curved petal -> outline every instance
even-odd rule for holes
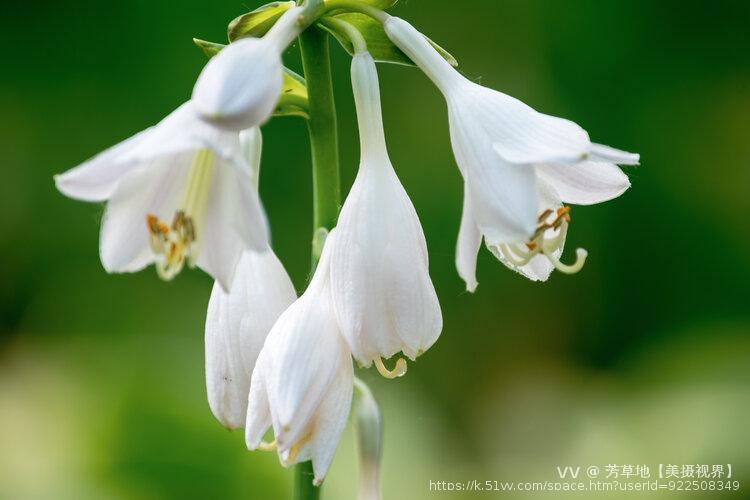
[[[535,175],[533,168],[526,165],[518,165],[506,162],[495,152],[486,130],[474,120],[468,109],[450,102],[449,112],[451,140],[456,159],[465,181],[465,195],[471,198],[474,219],[483,234],[491,241],[507,241],[524,240],[532,234],[536,226],[537,210]]]
[[[264,253],[244,252],[238,265],[231,293],[226,293],[217,282],[214,286],[209,303],[205,328],[206,378],[209,404],[216,418],[229,429],[244,427],[247,410],[247,400],[251,379],[256,360],[268,333],[279,316],[296,298],[294,288],[283,266],[274,253],[270,250]]]
[[[572,121],[540,113],[521,101],[505,94],[476,84],[467,80],[466,84],[451,99],[470,109],[479,126],[485,129],[495,150],[505,161],[515,164],[531,164],[545,162],[573,162],[582,160],[590,149],[590,141],[587,132]]]
[[[203,234],[199,234],[200,246],[197,264],[216,279],[226,291],[230,290],[236,266],[243,251],[248,250],[266,251],[268,247],[266,219],[248,172],[244,171],[218,158],[208,197],[204,222],[201,226]]]
[[[459,275],[465,282],[467,291],[473,293],[476,289],[478,285],[476,274],[477,256],[482,240],[482,235],[473,218],[471,211],[471,204],[465,188],[465,193],[463,203],[463,208],[456,250],[455,264]]]
[[[350,412],[353,389],[353,368],[351,358],[347,350],[342,350],[340,354],[339,370],[319,408],[311,445],[311,459],[313,464],[314,478],[314,484],[319,485],[323,482],[332,461]]]
[[[631,186],[628,178],[619,167],[610,163],[600,163],[587,161],[571,165],[555,164],[542,164],[535,167],[539,178],[554,187],[563,202],[582,205],[588,205],[608,201],[621,195]]]
[[[120,180],[137,166],[130,162],[123,162],[122,159],[130,152],[138,147],[152,130],[151,128],[145,130],[106,150],[80,165],[61,174],[54,176],[55,183],[58,190],[70,198],[93,202],[105,201],[112,196]]]
[[[268,351],[262,350],[259,355],[255,368],[252,374],[247,406],[247,411],[245,429],[245,436],[247,449],[254,450],[260,446],[264,435],[271,426],[272,422],[271,410],[266,379],[269,371],[269,358]]]
[[[640,155],[623,151],[604,145],[592,143],[589,152],[589,159],[596,162],[600,162],[613,163],[623,165],[638,165],[640,160]]]

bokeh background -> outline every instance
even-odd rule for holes
[[[541,111],[579,121],[596,141],[642,153],[642,166],[627,169],[634,186],[622,198],[599,206],[574,208],[568,247],[585,246],[591,255],[584,271],[574,276],[554,275],[547,284],[530,283],[481,251],[477,294],[466,294],[452,264],[463,190],[449,145],[445,106],[437,90],[415,69],[392,66],[381,69],[385,122],[392,160],[420,215],[429,244],[432,275],[443,307],[445,326],[440,341],[397,381],[382,380],[373,370],[361,373],[382,404],[386,428],[383,482],[385,499],[475,498],[481,495],[429,492],[429,480],[555,480],[555,465],[730,463],[745,490],[728,496],[750,498],[749,394],[750,272],[750,137],[750,3],[745,1],[609,0],[476,0],[472,2],[407,0],[394,9],[452,52],[466,75],[522,99]],[[98,261],[98,226],[103,207],[68,200],[55,191],[51,177],[159,120],[187,98],[205,59],[190,38],[224,41],[226,22],[258,5],[254,0],[158,2],[139,0],[116,2],[73,0],[62,2],[14,2],[3,5],[0,18],[5,48],[0,83],[0,138],[3,155],[0,188],[0,499],[288,499],[293,473],[280,467],[274,455],[245,452],[242,434],[225,431],[213,418],[205,401],[202,325],[212,281],[199,271],[185,272],[172,283],[162,283],[151,269],[136,275],[106,275]],[[266,124],[261,192],[273,226],[275,248],[300,291],[308,274],[311,215],[310,165],[305,125],[299,118],[280,118]],[[346,55],[337,45],[333,53],[345,189],[353,179],[359,154]],[[348,427],[323,492],[328,499],[353,499],[357,477],[353,430]],[[290,66],[299,68],[296,46],[285,55]]]

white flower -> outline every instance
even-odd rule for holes
[[[201,117],[209,122],[226,129],[239,130],[261,125],[269,118],[279,100],[283,83],[283,65],[281,54],[301,30],[297,23],[302,7],[292,7],[284,13],[263,38],[243,38],[232,43],[223,49],[209,61],[201,73],[194,87],[192,98]]]
[[[219,130],[202,122],[194,113],[192,103],[188,102],[177,109],[158,124],[107,150],[72,170],[55,177],[57,188],[69,197],[92,202],[108,201],[100,235],[100,255],[103,266],[109,272],[135,272],[154,262],[161,278],[172,279],[186,264],[202,268],[229,290],[237,263],[244,249],[266,250],[267,246],[267,231],[264,213],[252,184],[248,165],[241,153],[238,134]]]
[[[209,405],[216,418],[228,429],[244,428],[251,377],[258,355],[271,328],[279,316],[296,298],[294,287],[282,264],[271,249],[264,252],[245,251],[237,267],[235,278],[230,293],[225,292],[217,281],[214,285],[208,307],[205,330],[206,380]],[[251,173],[257,178],[260,148],[260,131],[255,128],[241,133],[243,148],[252,168]]]
[[[571,189],[589,203],[617,196],[628,187],[627,179],[614,164],[638,164],[639,156],[590,142],[587,132],[571,121],[539,113],[519,100],[469,81],[446,62],[416,29],[401,19],[389,17],[384,24],[386,32],[393,42],[412,58],[443,93],[448,105],[451,139],[457,163],[464,178],[464,213],[458,247],[458,267],[470,290],[475,289],[474,266],[467,255],[476,254],[482,235],[490,248],[514,245],[522,250],[512,258],[502,258],[516,268],[526,268],[524,274],[544,280],[550,264],[561,269],[575,270],[578,265],[568,268],[556,265],[567,225],[567,215],[564,229],[558,221],[555,236],[543,230],[544,239],[551,238],[547,245],[538,245],[533,256],[518,246],[539,244],[539,228],[554,222],[546,213],[549,204],[539,195],[551,185],[563,201],[575,202],[567,190]],[[605,187],[616,184],[603,198],[596,192],[601,182]],[[537,254],[550,261],[539,268],[532,261]],[[589,195],[585,194],[590,188],[595,191]],[[579,263],[585,254],[579,252]]]
[[[331,259],[331,282],[333,301],[341,329],[356,360],[363,366],[370,366],[373,360],[381,374],[390,378],[404,374],[407,365],[403,359],[398,360],[395,370],[389,371],[383,365],[382,358],[388,358],[401,351],[413,361],[437,340],[442,328],[441,310],[429,274],[426,242],[416,211],[392,167],[386,148],[381,113],[377,73],[372,57],[365,53],[354,56],[351,70],[361,141],[361,160],[358,174],[339,216],[336,240]]]
[[[350,410],[353,385],[353,368],[350,352],[339,330],[331,301],[329,276],[331,247],[336,234],[335,230],[329,234],[319,263],[312,280],[304,294],[281,315],[268,336],[253,373],[249,397],[246,425],[246,442],[249,449],[270,448],[261,438],[272,425],[279,458],[284,466],[311,460],[313,465],[315,485],[322,482],[331,463]]]

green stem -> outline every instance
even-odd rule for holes
[[[293,497],[294,500],[318,500],[320,497],[320,488],[313,486],[313,479],[314,475],[312,467],[312,463],[308,461],[295,465],[294,474],[295,479]]]
[[[339,157],[336,115],[331,75],[328,38],[326,32],[312,25],[299,35],[300,50],[308,93],[309,109],[308,130],[312,156],[313,188],[313,228],[314,226],[312,259],[313,269],[319,259],[325,236],[336,224],[340,207]],[[320,498],[320,488],[313,485],[313,470],[311,462],[303,462],[295,466],[294,500],[316,500]],[[309,2],[310,9],[321,4],[320,0],[313,0]]]
[[[325,12],[331,12],[337,10],[341,10],[359,12],[369,16],[383,23],[390,17],[386,12],[377,8],[357,0],[326,0],[324,3],[324,8]]]
[[[313,262],[317,262],[323,245],[320,240],[321,230],[330,231],[336,224],[340,207],[340,190],[338,144],[335,105],[334,101],[330,67],[328,38],[326,32],[312,25],[299,36],[300,49],[308,92],[309,106],[308,132],[310,138],[313,170],[314,236],[314,248]]]

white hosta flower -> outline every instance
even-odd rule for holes
[[[366,53],[354,56],[351,70],[361,141],[361,160],[358,174],[339,216],[336,243],[332,250],[331,267],[332,296],[340,326],[355,358],[362,366],[370,366],[373,361],[382,375],[392,378],[403,374],[406,369],[405,360],[399,359],[393,372],[385,368],[382,359],[401,352],[413,360],[427,349],[437,340],[442,328],[441,310],[429,274],[426,242],[416,211],[393,169],[386,150],[381,113],[377,73],[372,57]]]
[[[205,331],[206,381],[209,405],[216,418],[228,429],[244,428],[251,377],[259,353],[269,332],[281,313],[296,299],[295,289],[282,264],[272,250],[263,252],[245,251],[237,267],[234,282],[230,292],[226,293],[217,281],[214,285],[208,305]],[[241,132],[243,148],[252,168],[251,173],[257,178],[260,148],[260,133],[258,129]]]
[[[544,238],[554,238],[545,245],[539,245],[539,228],[550,222],[545,212],[549,207],[540,199],[539,191],[547,188],[539,184],[546,182],[559,191],[564,202],[569,189],[577,194],[590,188],[597,189],[600,179],[606,186],[614,182],[621,189],[624,176],[614,164],[638,164],[639,156],[590,142],[587,132],[571,121],[539,113],[519,100],[471,82],[450,66],[416,29],[401,19],[390,16],[384,24],[386,32],[392,41],[414,60],[443,93],[448,105],[451,139],[456,160],[465,181],[464,221],[458,246],[463,255],[476,253],[478,234],[482,234],[489,247],[498,248],[502,245],[538,245],[530,257],[523,248],[516,255],[516,263],[527,262],[513,267],[525,267],[536,254],[550,257],[551,245],[565,240],[544,232]],[[475,287],[473,264],[462,258],[459,267],[470,291]],[[549,263],[555,265],[554,256]]]
[[[242,157],[238,134],[219,130],[202,122],[195,114],[192,103],[188,101],[156,125],[105,151],[79,166],[55,177],[57,188],[68,197],[93,202],[107,201],[100,237],[100,255],[103,266],[109,272],[136,272],[153,263],[162,279],[172,279],[186,265],[200,267],[215,278],[225,290],[229,290],[237,263],[244,249],[266,250],[267,246],[267,231],[265,217],[253,185],[246,160]]]
[[[319,265],[306,291],[279,318],[267,338],[252,376],[246,424],[246,442],[249,449],[265,449],[275,445],[283,466],[311,460],[314,472],[314,483],[319,485],[325,477],[331,463],[350,410],[353,386],[353,368],[350,352],[340,332],[331,302],[329,274],[331,255],[330,250],[336,235],[336,229],[328,236]],[[273,428],[275,443],[268,445],[261,440],[269,427]]]
[[[228,45],[209,61],[201,73],[194,87],[192,98],[200,116],[209,122],[226,129],[239,130],[261,125],[269,118],[279,99],[283,84],[283,66],[281,55],[285,49],[299,33],[300,29],[297,22],[302,11],[302,7],[292,7],[284,13],[263,38],[243,38]]]

